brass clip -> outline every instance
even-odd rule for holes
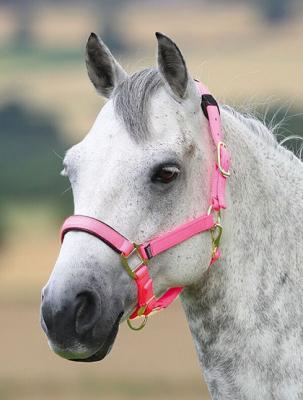
[[[219,247],[223,231],[223,228],[221,224],[221,214],[220,210],[218,211],[213,210],[212,204],[208,210],[207,214],[210,215],[213,211],[216,215],[216,217],[215,224],[211,230],[210,231],[211,235],[212,247],[211,259],[215,256],[216,252]]]
[[[212,250],[212,258],[214,257],[218,248],[219,248],[220,242],[222,236],[223,228],[221,224],[217,223],[216,223],[214,227],[214,228],[211,229]]]

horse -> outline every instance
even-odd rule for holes
[[[65,153],[63,174],[69,178],[73,190],[75,215],[95,221],[99,228],[108,231],[101,241],[95,229],[66,229],[60,253],[48,282],[42,291],[41,323],[53,352],[66,359],[85,362],[100,361],[110,352],[120,325],[136,312],[135,316],[144,315],[147,306],[142,310],[138,309],[138,288],[127,259],[127,269],[121,267],[121,259],[115,250],[114,240],[129,238],[136,243],[143,243],[200,216],[209,206],[213,166],[217,159],[217,152],[209,132],[209,116],[201,111],[201,97],[195,81],[190,75],[181,51],[169,37],[157,32],[158,66],[128,75],[98,36],[92,33],[86,45],[86,61],[89,77],[98,92],[107,99],[87,136]],[[206,383],[213,400],[258,399],[293,400],[303,398],[303,294],[302,288],[303,228],[302,224],[303,194],[303,162],[279,143],[269,128],[253,117],[243,115],[228,106],[218,105],[209,97],[221,121],[225,144],[231,156],[230,168],[223,177],[226,182],[226,210],[216,213],[211,207],[207,216],[217,216],[216,224],[209,227],[210,231],[195,234],[151,259],[144,267],[148,272],[156,299],[173,288],[177,289],[187,318]],[[210,255],[215,256],[218,249],[213,246],[220,236],[221,257],[210,266]],[[144,258],[134,246],[135,255],[144,265]],[[132,242],[125,239],[123,246]]]

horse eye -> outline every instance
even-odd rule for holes
[[[173,181],[177,178],[180,173],[179,167],[167,165],[166,166],[162,166],[156,171],[152,177],[152,182],[156,183],[157,182],[167,184]]]

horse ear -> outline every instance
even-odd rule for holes
[[[99,93],[108,98],[110,97],[115,87],[121,82],[127,78],[127,74],[115,59],[107,47],[95,33],[91,33],[86,46],[86,64],[89,77],[91,81]]]
[[[186,65],[183,57],[181,52],[175,43],[169,38],[161,33],[156,32],[156,36],[158,41],[158,67],[162,75],[175,95],[176,95],[180,98],[184,98],[186,94],[188,83],[188,74]]]

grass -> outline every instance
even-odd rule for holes
[[[47,69],[59,68],[65,65],[70,65],[76,63],[81,63],[83,55],[83,50],[79,48],[63,48],[63,49],[36,47],[22,48],[10,46],[0,48],[0,55],[1,61],[0,72],[5,73],[12,74],[29,69],[37,71],[44,69],[49,70]]]

